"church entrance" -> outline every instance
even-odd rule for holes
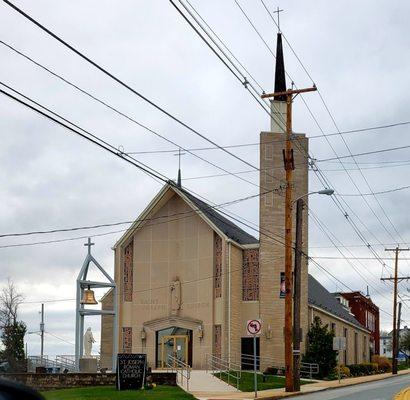
[[[192,330],[176,327],[170,327],[156,332],[156,368],[166,368],[170,364],[175,366],[176,360],[182,361],[182,362],[192,366]]]

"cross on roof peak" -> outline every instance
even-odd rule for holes
[[[278,6],[277,9],[272,13],[277,13],[277,22],[278,32],[281,32],[280,27],[280,12],[283,12],[284,10],[279,8]]]
[[[89,236],[87,243],[84,244],[84,246],[88,247],[88,252],[90,255],[91,251],[91,246],[95,244],[96,243],[92,243],[91,240],[91,239]]]

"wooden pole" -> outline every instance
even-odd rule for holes
[[[398,284],[397,285],[398,270],[398,257],[399,249],[400,248],[396,247],[395,252],[395,258],[394,281],[394,288],[393,311],[393,355],[392,374],[397,374],[397,335],[396,329],[397,307],[397,290]]]
[[[295,250],[294,277],[294,294],[293,327],[294,332],[293,337],[293,377],[294,391],[300,391],[300,343],[301,339],[300,330],[301,294],[301,276],[302,244],[303,210],[304,203],[303,199],[298,199],[296,203],[296,227]]]
[[[397,367],[398,345],[397,320],[397,308],[398,286],[398,280],[405,280],[410,278],[408,277],[398,277],[398,256],[400,251],[410,251],[410,248],[401,248],[397,247],[393,249],[385,249],[385,251],[391,251],[395,252],[395,257],[394,278],[381,278],[382,281],[389,281],[393,280],[394,284],[393,305],[393,332],[392,355],[392,374],[397,374]]]
[[[316,85],[311,88],[299,89],[293,89],[282,92],[264,94],[260,97],[267,98],[281,96],[286,96],[287,113],[286,120],[286,143],[284,151],[284,162],[286,177],[285,210],[285,322],[284,331],[285,355],[286,392],[294,392],[293,361],[293,354],[292,350],[293,336],[293,320],[292,316],[293,306],[293,292],[292,288],[293,284],[292,273],[292,199],[293,177],[294,162],[292,144],[292,102],[294,97],[300,93],[312,92],[317,90]]]
[[[287,106],[286,141],[284,159],[286,178],[285,209],[285,364],[286,386],[286,392],[294,392],[293,377],[293,366],[292,341],[293,336],[292,327],[292,305],[293,301],[292,288],[292,204],[293,172],[293,159],[291,135],[292,133],[292,95],[287,95],[286,100]]]

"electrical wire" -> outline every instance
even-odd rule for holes
[[[47,28],[14,4],[8,0],[2,0],[5,3],[49,35],[87,62],[113,80],[149,104],[153,107],[167,116],[174,121],[188,130],[219,149],[232,157],[258,171],[258,168],[252,164],[221,146],[184,122],[180,119],[163,108],[132,87],[84,54]],[[259,101],[256,97],[255,100]]]

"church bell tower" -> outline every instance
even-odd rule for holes
[[[285,147],[286,127],[286,96],[278,95],[271,100],[271,115],[270,132],[260,132],[260,264],[260,317],[266,330],[269,326],[271,330],[271,335],[262,335],[260,341],[261,353],[276,365],[284,365],[284,321],[285,299],[283,288],[284,284],[285,260],[285,193],[286,185],[283,152]],[[308,138],[303,134],[292,134],[294,151],[293,192],[294,199],[308,193]],[[302,263],[301,288],[301,316],[302,338],[301,348],[304,352],[304,344],[308,327],[308,300],[307,296],[308,272],[307,259],[303,256]],[[274,93],[287,91],[285,68],[281,33],[278,32],[277,40]],[[308,233],[307,214],[307,206],[304,210],[303,239],[302,250],[307,254]],[[295,236],[293,223],[293,242]],[[295,222],[295,211],[292,217]]]

